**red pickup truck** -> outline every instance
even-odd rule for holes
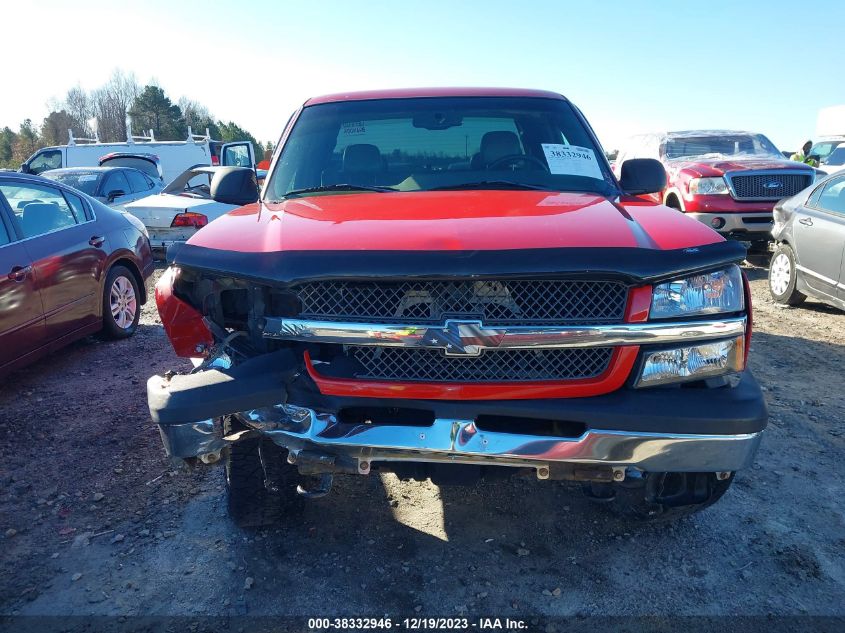
[[[587,120],[566,98],[550,92],[475,88],[368,92],[312,98],[290,119],[276,151],[260,199],[215,220],[178,248],[155,290],[162,321],[177,354],[199,359],[193,373],[153,376],[148,382],[148,405],[171,457],[226,464],[230,514],[241,525],[260,525],[292,518],[304,499],[328,493],[334,476],[385,472],[445,484],[510,473],[583,483],[587,494],[638,518],[675,517],[707,506],[725,494],[737,471],[751,465],[768,417],[761,390],[745,366],[752,331],[748,283],[739,268],[746,249],[691,218],[637,196],[663,191],[667,177],[660,161],[627,159],[616,179]],[[216,181],[213,198],[256,195],[254,172],[233,168]]]
[[[773,221],[773,206],[779,200],[794,195],[814,182],[816,171],[810,166],[786,159],[764,135],[750,132],[717,130],[693,130],[639,135],[630,138],[619,151],[615,164],[617,174],[626,160],[633,158],[652,158],[660,160],[666,168],[668,179],[666,187],[648,197],[687,214],[711,227],[727,238],[746,242],[751,254],[766,253]]]

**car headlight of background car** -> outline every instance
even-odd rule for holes
[[[695,195],[728,194],[729,190],[725,179],[721,177],[713,178],[693,178],[689,180],[688,186],[689,194]]]

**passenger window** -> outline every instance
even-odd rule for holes
[[[4,223],[0,217],[0,246],[2,246],[10,243],[11,239],[7,229]]]
[[[845,215],[845,178],[840,178],[827,183],[821,193],[818,199],[818,205],[821,209],[842,215]]]
[[[108,198],[114,194],[120,194],[114,197],[120,197],[128,194],[131,192],[131,188],[127,179],[122,170],[120,171],[115,171],[108,174],[102,188],[103,195]]]
[[[126,170],[125,174],[129,182],[132,193],[141,193],[151,189],[152,183],[141,172],[133,170]]]
[[[77,224],[75,216],[60,190],[50,187],[39,185],[19,183],[5,183],[0,185],[0,192],[4,195],[12,209],[19,223],[25,238],[34,237]]]
[[[39,174],[45,171],[53,169],[57,169],[62,167],[62,158],[60,150],[51,150],[38,153],[28,164],[30,173]]]
[[[64,196],[71,207],[78,223],[85,222],[88,218],[84,204],[81,198],[68,192],[64,192]]]

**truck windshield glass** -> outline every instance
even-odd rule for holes
[[[667,159],[692,158],[759,157],[783,159],[782,155],[770,140],[760,134],[691,135],[685,135],[673,136],[667,139],[663,147],[663,153]]]
[[[517,97],[464,97],[456,98],[426,98],[353,101],[306,106],[286,142],[264,194],[267,200],[279,200],[289,196],[344,194],[378,191],[420,191],[450,189],[532,189],[610,193],[617,189],[605,159],[571,105],[565,100]]]

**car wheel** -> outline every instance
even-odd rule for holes
[[[804,302],[807,296],[796,289],[797,271],[794,252],[788,244],[780,244],[775,251],[770,262],[768,278],[770,293],[775,302],[785,305],[796,306]]]
[[[656,472],[654,473],[643,473],[641,477],[629,478],[619,484],[591,483],[585,485],[585,492],[589,498],[600,503],[613,513],[622,517],[644,522],[668,522],[692,515],[716,503],[728,490],[734,479],[734,472],[723,479],[718,478],[716,473],[674,473]]]
[[[304,498],[295,491],[301,478],[296,466],[287,463],[285,451],[266,438],[259,437],[239,440],[229,446],[225,464],[228,507],[230,517],[240,527],[259,527],[277,524],[285,519],[298,515],[304,507]],[[223,419],[224,432],[227,436],[246,429],[232,415]]]
[[[130,337],[136,330],[140,315],[139,289],[138,284],[134,276],[126,267],[117,265],[109,270],[104,288],[103,303],[103,323],[102,334],[105,339],[118,339]]]

